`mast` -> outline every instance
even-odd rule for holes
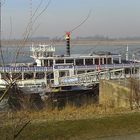
[[[127,44],[126,55],[126,61],[130,60],[129,59],[129,54],[128,50],[128,46]]]
[[[66,32],[66,39],[65,37],[66,41],[66,48],[67,46],[66,51],[66,55],[69,56],[70,56],[70,32]]]

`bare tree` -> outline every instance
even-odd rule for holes
[[[17,60],[20,54],[21,49],[26,45],[27,40],[31,37],[33,32],[34,32],[33,28],[33,24],[35,24],[35,23],[38,19],[48,8],[51,2],[51,0],[49,0],[43,10],[41,10],[38,14],[39,9],[43,2],[43,0],[40,0],[40,1],[39,5],[38,5],[30,19],[29,23],[28,23],[25,31],[23,35],[23,39],[21,40],[17,50],[14,62],[16,67]],[[21,103],[27,104],[27,102],[25,103],[25,100],[29,100],[29,99],[21,97],[21,100],[19,94],[23,95],[24,93],[22,94],[18,92],[21,92],[18,87],[16,83],[19,76],[22,76],[20,75],[18,76],[13,79],[10,77],[6,75],[6,71],[4,71],[4,80],[6,81],[7,85],[7,86],[4,92],[0,97],[0,102],[7,96],[11,97],[11,93],[16,93],[19,95],[17,96],[12,96],[12,98],[14,97],[17,103],[18,101],[23,102]],[[31,121],[28,117],[24,117],[24,119],[23,120],[23,116],[19,117],[16,119],[13,117],[14,112],[13,111],[10,113],[11,112],[7,112],[6,115],[7,116],[3,115],[0,116],[0,120],[3,120],[4,118],[5,117],[11,119],[12,121],[12,132],[13,138],[9,138],[12,139],[16,139],[20,134],[26,127],[30,122]],[[0,51],[1,63],[2,67],[5,67],[4,57],[2,48],[1,39],[1,6],[6,2],[2,3],[2,0],[0,0]],[[12,18],[10,18],[10,22],[11,30],[9,36],[9,40],[10,40],[12,33]],[[13,101],[15,100],[11,99],[13,100],[9,100],[9,104],[12,104],[13,107]],[[13,116],[12,117],[9,118],[9,113]],[[22,107],[23,108],[25,108],[24,104]],[[7,121],[5,120],[4,122],[6,123]],[[16,91],[11,91],[11,90],[15,90]],[[18,107],[18,104],[17,106],[14,107]],[[9,133],[8,131],[7,133]]]
[[[140,81],[136,79],[132,78],[131,77],[129,83],[130,81],[130,105],[131,109],[134,109],[134,107],[138,109],[140,108]]]

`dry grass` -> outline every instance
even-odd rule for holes
[[[125,128],[123,131],[127,133],[129,129],[127,129],[127,125],[128,123],[133,131],[131,127],[134,126],[139,131],[137,124],[137,119],[139,122],[139,113],[133,113],[130,109],[120,108],[106,108],[101,106],[89,105],[84,106],[77,108],[73,106],[67,105],[64,109],[60,110],[56,109],[52,110],[46,109],[39,111],[23,110],[25,111],[14,112],[2,113],[0,117],[2,122],[0,126],[1,127],[0,132],[0,134],[3,136],[0,138],[5,139],[13,139],[12,137],[14,136],[27,121],[31,120],[31,122],[21,133],[18,138],[19,139],[33,139],[37,140],[39,139],[43,140],[47,138],[48,139],[57,139],[59,140],[76,137],[80,140],[82,137],[97,137],[101,135],[114,135],[116,132],[116,128],[118,134],[123,132],[119,129],[121,128],[124,120],[125,122]],[[132,117],[131,116],[135,119],[131,122]],[[108,132],[108,129],[110,129],[110,132]],[[125,120],[125,118],[127,119],[129,120]],[[96,131],[96,133],[92,134]],[[107,126],[108,128],[105,127]]]
[[[72,106],[67,105],[64,109],[60,110],[57,109],[57,108],[53,110],[46,109],[39,111],[35,111],[27,110],[15,112],[11,112],[3,114],[3,116],[6,116],[1,120],[8,120],[2,122],[6,122],[6,126],[8,124],[14,119],[14,121],[22,120],[24,118],[25,120],[25,118],[32,121],[32,122],[49,121],[59,121],[72,120],[76,120],[96,118],[100,118],[106,116],[114,115],[118,115],[130,112],[133,112],[129,109],[123,108],[107,108],[100,106],[90,105],[79,107],[79,108]]]
[[[88,139],[92,139],[101,137],[105,137],[119,135],[125,135],[133,133],[139,133],[140,131],[140,113],[129,113],[123,110],[124,109],[119,109],[119,111],[115,110],[111,112],[108,110],[110,112],[102,113],[104,112],[95,113],[93,113],[97,111],[91,109],[87,110],[87,108],[92,108],[90,107],[85,107],[86,109],[81,114],[85,113],[89,113],[89,111],[91,111],[90,117],[89,115],[89,114],[83,116],[80,116],[80,114],[76,115],[77,113],[76,109],[74,108],[66,108],[65,110],[59,111],[58,110],[50,111],[46,114],[46,111],[41,111],[42,115],[39,116],[39,112],[25,112],[18,112],[14,114],[17,118],[15,118],[14,123],[6,126],[0,127],[3,129],[0,129],[1,140],[8,139],[8,140],[12,140],[13,135],[23,126],[26,121],[23,122],[23,120],[29,119],[31,116],[33,120],[34,119],[20,134],[17,139],[22,140],[32,140],[30,139],[37,140],[56,140],[75,139],[79,140],[84,139],[84,140]],[[18,117],[22,118],[22,119],[21,123],[19,118]],[[81,108],[77,109],[82,111],[83,109]],[[37,120],[37,117],[41,117],[39,118]],[[50,118],[50,121],[47,119]],[[123,113],[125,112],[126,114]]]

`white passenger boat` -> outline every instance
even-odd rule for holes
[[[28,92],[33,93],[38,93],[54,91],[55,92],[62,90],[70,90],[70,86],[64,87],[59,86],[59,78],[69,76],[69,77],[90,72],[98,71],[106,69],[113,69],[115,64],[116,68],[120,68],[124,65],[129,68],[130,66],[129,62],[122,62],[121,55],[119,54],[115,54],[108,52],[104,52],[85,54],[70,54],[70,38],[68,34],[66,38],[67,42],[67,51],[66,55],[55,55],[55,47],[54,47],[50,45],[42,45],[40,44],[37,46],[32,45],[30,49],[32,53],[31,57],[35,60],[34,61],[32,65],[26,66],[10,66],[0,67],[0,87],[1,89],[5,89],[8,81],[16,82],[17,85],[28,93]]]

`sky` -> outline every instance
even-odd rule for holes
[[[89,36],[107,36],[111,38],[128,37],[140,37],[140,0],[51,0],[50,4],[47,9],[34,23],[33,19],[33,36],[36,37],[40,36],[41,37],[49,37],[53,38],[56,37],[60,37],[67,31],[71,30],[82,22],[87,16],[90,10],[91,10],[90,16],[86,22],[76,30],[72,33],[72,37],[76,37],[80,36],[84,37]],[[30,4],[31,0],[6,0],[2,7],[2,36],[4,39],[13,38],[24,38],[24,33],[28,24],[31,20],[30,21],[31,15],[31,6]],[[32,14],[36,10],[41,0],[32,0]],[[43,2],[35,16],[36,17],[44,8],[47,4],[49,0],[43,0]],[[0,0],[3,1],[5,0]]]

